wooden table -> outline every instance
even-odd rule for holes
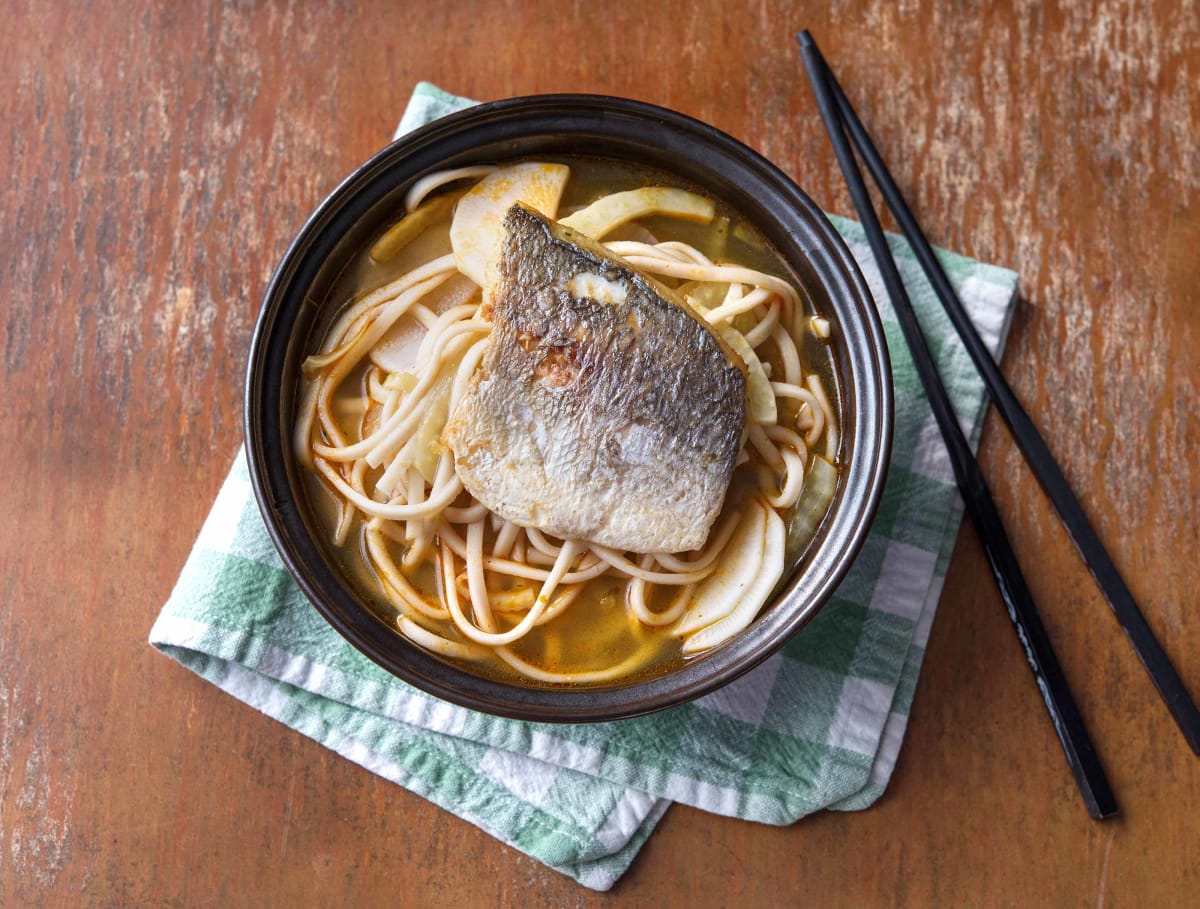
[[[1001,426],[989,419],[982,459],[1124,811],[1103,825],[1086,818],[971,530],[960,535],[899,764],[885,798],[869,812],[818,815],[781,830],[674,807],[611,896],[590,893],[459,820],[258,714],[153,652],[144,642],[239,444],[243,371],[252,324],[272,267],[309,210],[341,177],[386,141],[417,79],[481,99],[544,91],[599,91],[654,101],[705,119],[766,153],[830,211],[851,212],[791,35],[810,26],[850,90],[935,242],[1020,271],[1023,295],[1003,366],[1041,424],[1190,689],[1200,696],[1200,406],[1200,25],[1171,0],[960,12],[955,5],[764,3],[447,3],[351,10],[316,4],[10,4],[0,62],[0,287],[5,479],[0,500],[0,903],[7,905],[780,905],[1200,906],[1200,761],[1190,753]]]

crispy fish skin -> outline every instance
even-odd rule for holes
[[[493,326],[491,345],[447,425],[443,438],[454,452],[458,474],[467,490],[500,516],[562,538],[580,539],[631,552],[681,552],[702,546],[722,505],[741,443],[745,419],[745,367],[712,330],[669,291],[575,231],[550,223],[523,205],[508,210],[499,280],[489,296]]]

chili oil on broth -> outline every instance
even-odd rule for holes
[[[558,209],[559,218],[610,193],[648,186],[678,187],[707,197],[715,203],[717,215],[708,225],[662,216],[644,217],[605,236],[602,240],[641,239],[645,229],[659,241],[678,240],[693,246],[714,261],[734,263],[786,280],[798,291],[801,304],[790,328],[805,374],[816,373],[826,389],[836,425],[841,424],[840,389],[830,348],[809,329],[809,318],[818,315],[806,288],[744,217],[702,189],[661,171],[617,161],[563,156],[555,159],[572,169]],[[507,646],[523,660],[551,673],[583,673],[604,670],[638,655],[638,666],[622,678],[588,685],[623,684],[664,673],[704,654],[685,658],[671,625],[650,628],[632,618],[626,605],[626,578],[600,575],[559,615]],[[452,252],[449,231],[453,213],[452,205],[387,262],[375,262],[369,251],[402,214],[386,222],[350,262],[332,288],[313,336],[319,344],[341,312],[354,302],[425,263]],[[363,513],[356,511],[347,536],[340,546],[333,541],[339,518],[339,497],[317,473],[304,469],[306,491],[322,537],[353,586],[381,620],[396,629],[401,612],[382,592],[385,583],[368,552]],[[367,356],[342,383],[332,399],[338,428],[350,440],[365,437],[363,400],[369,396],[367,377],[373,363]],[[714,534],[725,516],[764,482],[762,466],[752,461],[735,469],[722,511],[713,525]],[[471,660],[445,659],[488,676],[527,686],[556,686],[520,674],[492,652]],[[444,603],[441,576],[434,563],[427,561],[403,575],[422,596]],[[825,512],[808,518],[803,540],[790,537],[782,584],[804,560],[807,547],[825,516]],[[647,583],[646,604],[656,611],[671,604],[679,588]],[[774,378],[782,376],[779,352],[770,340],[755,350]],[[429,627],[448,640],[466,642],[451,620],[428,620]],[[523,613],[494,611],[499,632],[516,626]],[[795,424],[795,403],[781,398],[779,424]],[[405,545],[385,536],[385,543],[396,565],[400,565]],[[474,289],[468,301],[479,303],[480,291],[474,285],[461,287],[457,299]],[[791,529],[793,513],[805,505],[803,494],[799,503],[781,514]],[[496,532],[488,521],[484,542],[484,551],[490,551]],[[472,180],[440,190],[458,196]],[[685,281],[656,278],[669,286],[678,288]],[[460,587],[459,598],[469,604],[469,595]],[[458,275],[450,281],[471,283]]]

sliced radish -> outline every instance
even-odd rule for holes
[[[635,219],[650,215],[663,215],[707,224],[714,217],[715,207],[711,200],[680,189],[664,187],[644,187],[638,189],[615,193],[602,197],[583,209],[561,220],[560,223],[596,240],[600,239],[619,226]]]
[[[723,643],[750,625],[782,575],[784,570],[785,529],[784,522],[774,510],[760,504],[759,509],[765,516],[765,531],[761,539],[761,559],[756,576],[737,594],[735,608],[722,618],[686,638],[682,648],[684,654],[688,655],[709,649]]]
[[[509,209],[518,202],[524,202],[552,220],[556,218],[559,202],[570,172],[568,166],[548,163],[527,162],[498,169],[485,177],[465,194],[458,202],[450,228],[450,239],[458,269],[481,287],[487,287],[494,281],[504,235],[503,220]]]
[[[399,319],[382,337],[370,351],[368,355],[374,364],[390,372],[400,372],[410,368],[413,364],[418,350],[426,334],[426,328],[412,311]],[[454,307],[468,302],[473,294],[477,293],[477,287],[471,280],[456,274],[421,300],[421,304],[436,316]]]
[[[764,366],[754,350],[741,332],[727,322],[720,322],[715,325],[710,325],[743,361],[747,368],[747,408],[750,418],[757,423],[767,425],[776,424],[778,417],[777,402]],[[704,316],[710,311],[705,298],[698,293],[689,293],[686,298],[689,305]],[[716,285],[699,285],[703,287],[712,287]]]
[[[720,559],[714,572],[701,582],[692,598],[692,603],[684,614],[675,630],[676,635],[688,635],[724,618],[733,612],[745,592],[751,588],[759,574],[763,562],[767,531],[767,507],[757,498],[747,501],[741,518]]]

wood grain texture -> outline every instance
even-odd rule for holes
[[[144,642],[238,446],[242,376],[253,319],[273,265],[315,202],[386,139],[419,78],[480,99],[547,91],[600,91],[653,101],[705,119],[765,152],[831,211],[851,211],[802,73],[792,34],[811,27],[935,242],[1020,271],[1024,293],[1005,361],[1006,373],[1041,425],[1191,690],[1200,695],[1200,393],[1200,18],[1195,2],[998,3],[598,3],[52,4],[9,3],[0,69],[0,346],[4,373],[0,420],[8,432],[0,505],[0,905],[392,905],[905,905],[1194,906],[1200,902],[1200,764],[1188,751],[1003,430],[989,421],[982,456],[1049,628],[1125,811],[1116,822],[1092,824],[1080,806],[972,533],[959,538],[897,772],[884,799],[867,813],[820,815],[777,829],[673,808],[613,894],[593,895],[460,821],[248,709],[151,651]]]

